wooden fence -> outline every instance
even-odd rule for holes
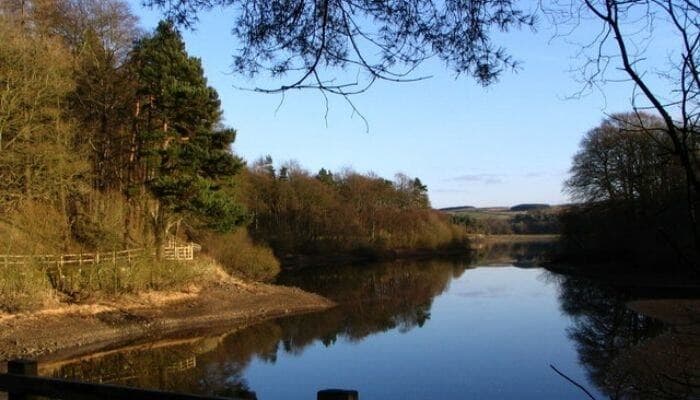
[[[178,243],[175,239],[171,237],[163,247],[162,252],[163,257],[168,260],[192,260],[194,257],[194,251],[201,251],[201,246],[198,244],[190,242],[186,243]]]
[[[143,389],[121,386],[89,383],[42,377],[37,376],[37,362],[28,360],[16,360],[8,362],[8,373],[0,375],[0,391],[9,392],[8,400],[27,400],[37,396],[44,396],[56,399],[76,399],[91,400],[95,399],[130,400],[231,400],[230,398],[185,394]]]
[[[104,263],[110,263],[114,264],[127,262],[130,266],[135,259],[142,257],[146,254],[146,250],[141,248],[124,250],[115,250],[106,252],[84,253],[53,255],[0,255],[0,266],[4,266],[34,264],[47,267],[56,267],[61,268],[68,265],[89,266]],[[162,255],[165,260],[185,261],[194,260],[194,252],[202,249],[198,244],[192,243],[181,244],[169,242],[162,250]]]
[[[100,399],[125,400],[232,400],[228,398],[196,395],[143,389],[121,386],[89,383],[37,376],[38,370],[38,362],[31,360],[14,360],[7,363],[7,373],[0,375],[0,391],[9,393],[8,400],[26,400],[31,399],[35,396],[44,396],[56,399],[71,399],[94,400]],[[357,390],[327,389],[317,392],[317,400],[358,400],[359,396]]]
[[[143,256],[144,249],[130,249],[125,250],[106,252],[86,253],[51,255],[0,255],[0,264],[5,266],[14,265],[35,264],[43,266],[53,266],[62,267],[68,265],[88,266],[106,262],[111,263],[116,263],[120,261],[126,261],[130,263],[137,258]]]
[[[172,247],[164,247],[162,251],[162,255],[164,259],[169,260],[193,260],[194,256],[194,250],[193,246],[176,246]]]

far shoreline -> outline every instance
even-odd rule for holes
[[[558,240],[561,235],[555,234],[499,234],[495,235],[475,234],[467,234],[467,242],[454,244],[435,249],[425,248],[404,248],[380,250],[361,250],[321,254],[292,254],[279,257],[282,269],[288,271],[294,271],[309,268],[315,268],[330,265],[346,265],[373,262],[382,262],[404,260],[422,260],[436,258],[469,257],[486,245],[499,244],[538,243],[552,243]]]

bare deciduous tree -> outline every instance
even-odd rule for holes
[[[574,157],[570,177],[566,183],[566,189],[574,199],[590,203],[605,201],[635,203],[650,210],[659,208],[659,203],[668,202],[682,187],[682,173],[671,154],[668,138],[662,132],[663,121],[655,116],[647,113],[615,114],[603,121],[601,125],[587,132],[582,141],[579,151]],[[640,118],[649,129],[643,130],[638,129]],[[660,128],[652,134],[651,129]]]
[[[542,3],[542,7],[548,17],[566,36],[578,29],[589,29],[595,25],[599,29],[581,45],[580,57],[583,62],[579,70],[586,86],[593,87],[620,80],[630,81],[632,85],[632,107],[637,115],[635,127],[648,132],[652,135],[660,131],[667,137],[671,145],[671,152],[676,157],[684,172],[689,214],[694,230],[696,246],[700,250],[700,230],[698,218],[700,210],[700,69],[700,4],[691,0],[553,0],[548,3]],[[645,125],[644,111],[656,112],[663,122],[661,127]],[[659,69],[660,60],[648,58],[658,57],[659,45],[666,49],[666,68]]]
[[[23,201],[36,200],[54,203],[60,210],[65,210],[68,194],[79,186],[79,179],[87,170],[85,163],[71,151],[74,134],[71,122],[65,112],[64,105],[74,84],[70,76],[72,59],[65,54],[65,48],[56,40],[28,34],[25,28],[0,14],[0,125],[0,210],[13,209]]]

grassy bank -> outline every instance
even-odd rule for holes
[[[55,307],[65,304],[85,304],[94,303],[108,299],[116,299],[122,296],[154,291],[181,291],[198,282],[205,282],[217,279],[215,272],[216,266],[210,259],[204,259],[188,262],[157,260],[152,257],[139,258],[128,264],[124,262],[115,263],[111,261],[82,266],[74,265],[59,267],[36,263],[0,265],[0,311],[8,313],[26,312]]]

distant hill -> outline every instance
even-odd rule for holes
[[[551,208],[549,204],[535,203],[525,203],[523,204],[519,204],[514,206],[510,208],[510,211],[528,211],[535,210]]]
[[[559,212],[569,206],[568,204],[556,205],[552,205],[544,203],[521,203],[511,207],[497,206],[486,207],[464,206],[443,207],[437,210],[451,214],[466,214],[474,216],[476,215],[495,216],[512,216],[519,213],[523,213],[540,210],[549,213]]]
[[[470,210],[474,210],[476,208],[473,206],[457,206],[453,207],[447,207],[438,209],[439,211],[450,212],[457,212]]]
[[[479,211],[486,212],[499,213],[504,212],[508,212],[511,210],[507,207],[481,207],[476,209]]]
[[[559,232],[559,214],[565,209],[565,205],[553,205],[538,203],[523,203],[510,207],[474,207],[468,206],[443,208],[439,210],[452,215],[453,222],[464,225],[470,233],[499,234],[555,234]]]

